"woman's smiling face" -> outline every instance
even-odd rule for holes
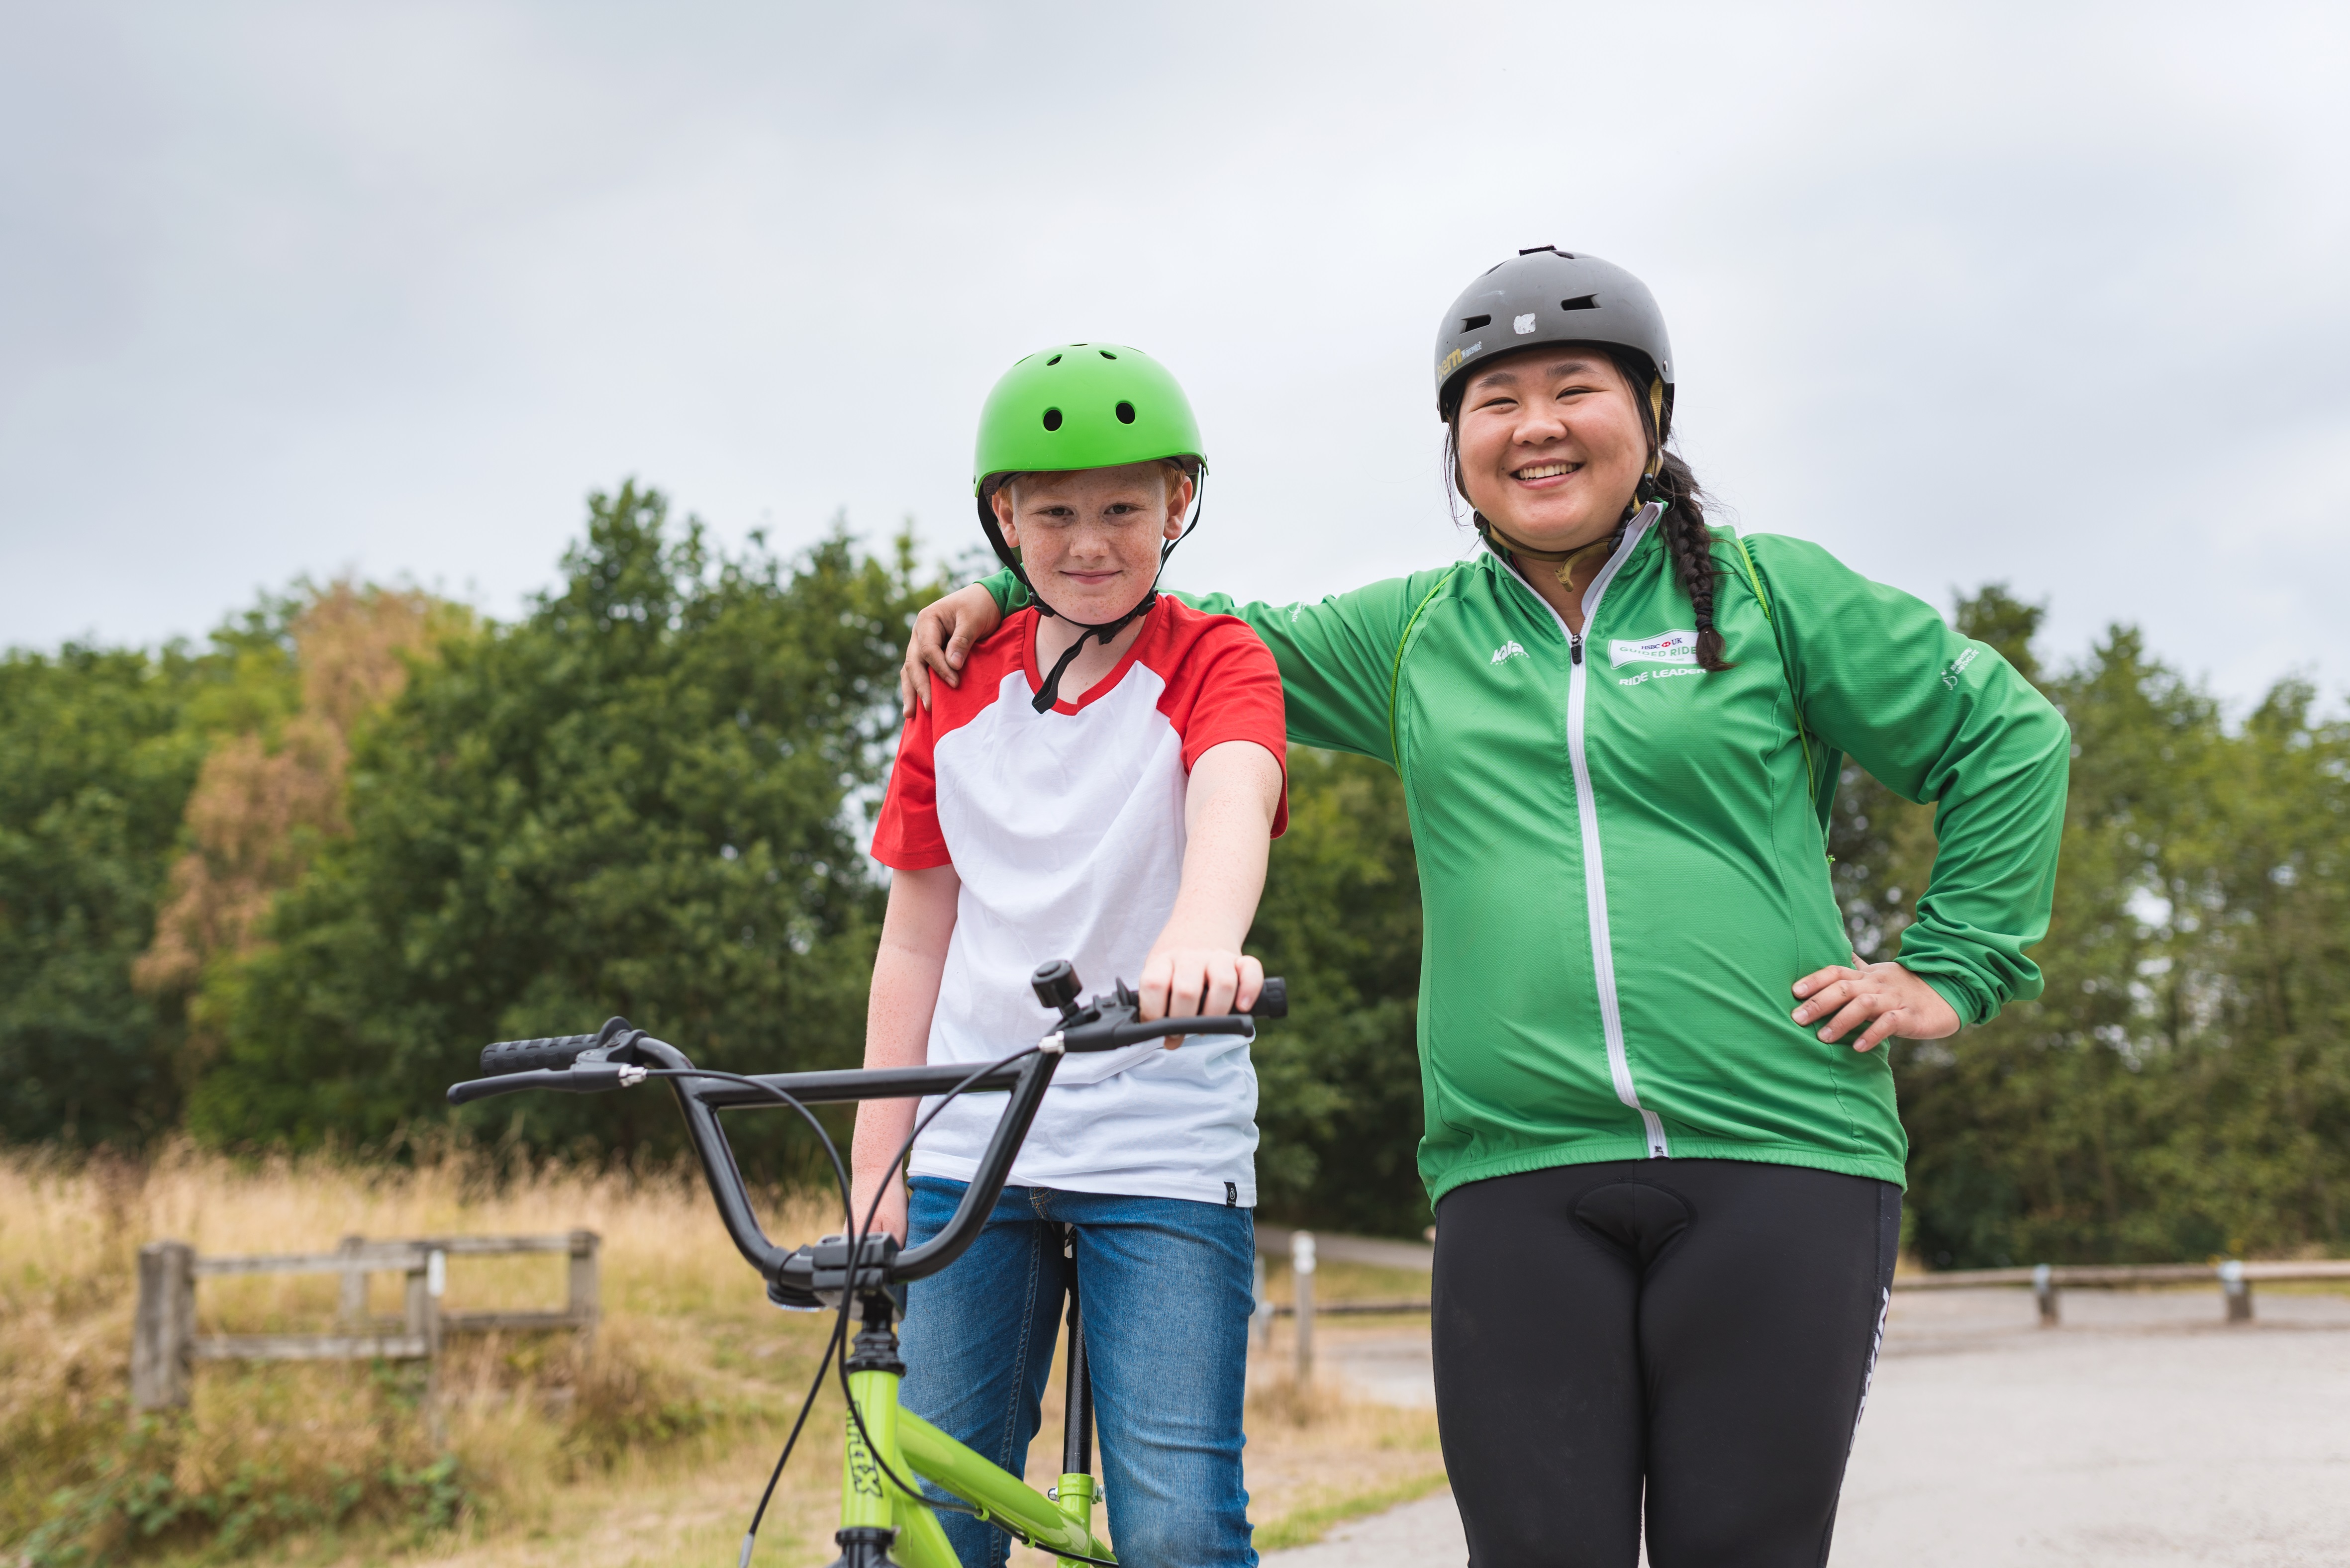
[[[1648,442],[1634,390],[1604,350],[1575,345],[1529,348],[1495,361],[1471,378],[1462,393],[1456,444],[1461,479],[1471,505],[1506,535],[1539,550],[1568,550],[1607,536],[1630,504],[1649,459]]]

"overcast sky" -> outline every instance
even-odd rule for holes
[[[638,475],[733,539],[754,526],[795,547],[840,514],[870,535],[913,518],[932,555],[977,542],[967,487],[975,412],[993,378],[1032,348],[1076,338],[1131,342],[1167,361],[1193,394],[1214,469],[1205,524],[1178,557],[1177,581],[1283,598],[1337,590],[1462,553],[1440,483],[1429,366],[1439,314],[1477,272],[1525,245],[1590,250],[1647,278],[1671,323],[1684,451],[1744,529],[1813,537],[1866,571],[1935,601],[1990,578],[2051,605],[2051,648],[2074,653],[2117,619],[2240,702],[2296,670],[2342,693],[2350,673],[2350,7],[2309,5],[1341,4],[1029,5],[0,4],[0,644],[199,635],[263,589],[344,571],[438,587],[504,617],[551,581],[591,490]]]

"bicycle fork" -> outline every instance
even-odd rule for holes
[[[862,1300],[863,1325],[845,1363],[855,1414],[847,1415],[839,1527],[835,1538],[842,1552],[831,1568],[954,1568],[956,1557],[929,1499],[901,1490],[890,1477],[926,1476],[1041,1550],[1107,1553],[1090,1530],[1093,1507],[1102,1493],[1091,1471],[1092,1409],[1079,1308],[1073,1285],[1068,1316],[1071,1336],[1063,1475],[1049,1500],[899,1407],[904,1365],[898,1353],[894,1301],[879,1292]],[[1066,1568],[1079,1568],[1073,1559],[1061,1558]]]
[[[1092,1510],[1101,1492],[1092,1473],[1093,1415],[1089,1371],[1083,1332],[1079,1290],[1075,1264],[1076,1233],[1074,1226],[1064,1226],[1065,1258],[1068,1261],[1067,1339],[1063,1471],[1052,1497],[1062,1512],[1090,1532]]]
[[[843,1415],[846,1428],[839,1528],[834,1538],[842,1551],[832,1568],[894,1568],[889,1550],[905,1525],[928,1537],[909,1554],[918,1561],[953,1563],[953,1554],[936,1519],[927,1508],[900,1506],[901,1490],[889,1477],[906,1475],[907,1466],[900,1448],[899,1391],[904,1370],[894,1325],[895,1303],[886,1293],[876,1292],[862,1298],[862,1326],[854,1340],[845,1366],[853,1410]]]

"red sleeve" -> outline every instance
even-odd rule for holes
[[[1284,776],[1272,832],[1276,838],[1285,831],[1287,818],[1285,714],[1281,680],[1274,656],[1246,624],[1230,617],[1203,617],[1198,633],[1177,661],[1161,701],[1161,711],[1182,737],[1182,761],[1187,771],[1212,746],[1231,741],[1251,741],[1268,750],[1282,768]]]
[[[879,814],[871,851],[875,859],[895,869],[925,869],[952,863],[941,829],[937,810],[934,750],[937,721],[933,711],[919,706],[905,725]]]

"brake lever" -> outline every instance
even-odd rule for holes
[[[1255,1019],[1246,1014],[1191,1015],[1145,1022],[1139,1019],[1139,1004],[1108,1002],[1100,998],[1076,1021],[1065,1023],[1046,1040],[1058,1042],[1060,1049],[1072,1052],[1108,1051],[1179,1036],[1209,1035],[1243,1035],[1255,1038]]]
[[[644,1081],[650,1071],[639,1064],[582,1059],[567,1069],[538,1069],[461,1082],[449,1087],[445,1097],[452,1106],[506,1094],[536,1090],[585,1094],[632,1086]]]

